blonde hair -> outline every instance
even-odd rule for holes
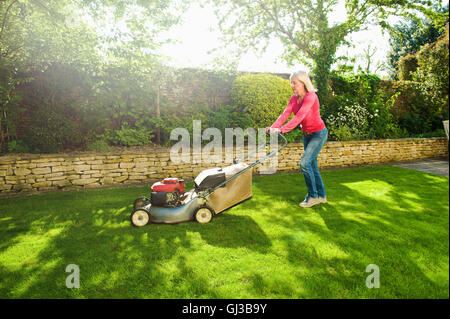
[[[310,92],[315,92],[317,91],[314,87],[312,83],[308,74],[304,71],[295,71],[297,72],[293,72],[290,76],[290,82],[292,79],[292,77],[295,77],[304,84],[307,91]]]

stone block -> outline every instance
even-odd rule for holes
[[[85,162],[87,163],[85,164],[92,165],[99,165],[103,164],[103,160],[90,160]]]
[[[120,183],[128,179],[128,175],[124,175],[122,176],[114,177],[113,180],[115,183]]]
[[[47,178],[49,177],[45,178],[49,181],[54,181],[65,180],[66,178],[66,176],[61,175],[63,176],[58,176]]]
[[[114,184],[114,179],[111,177],[106,177],[100,180],[100,184],[105,185],[110,185]]]
[[[60,172],[66,172],[74,170],[72,169],[74,168],[70,165],[62,165],[60,166],[55,166],[51,168],[51,169],[53,173]]]
[[[69,181],[64,179],[65,180],[56,180],[52,181],[52,186],[61,187],[65,187],[70,186],[73,184]]]
[[[17,168],[15,169],[14,170],[14,174],[17,176],[25,176],[31,174],[31,170],[30,170],[26,168]]]
[[[18,164],[16,162],[16,168],[24,168],[28,169],[34,168],[38,167],[36,165],[38,164],[34,164],[27,162],[28,163]]]
[[[117,169],[119,166],[119,164],[115,163],[117,164],[111,164],[95,165],[91,165],[91,169],[94,170],[106,170]]]
[[[32,169],[32,173],[35,174],[46,174],[51,173],[51,168],[49,167],[45,167],[43,168],[38,168]]]
[[[32,184],[33,189],[34,188],[38,188],[49,187],[53,184],[52,183],[51,181],[41,181],[43,182],[39,182]]]
[[[39,163],[33,164],[38,168],[46,167],[61,166],[61,162],[45,162],[43,163]]]
[[[73,168],[73,170],[76,172],[82,172],[91,170],[91,165],[75,165],[74,163]]]
[[[122,168],[134,168],[136,165],[136,163],[130,162],[125,162],[127,163],[121,162],[123,163],[120,163],[119,167]]]
[[[97,178],[88,178],[86,179],[84,178],[80,179],[76,179],[71,181],[73,185],[87,185],[92,184],[99,181],[99,179]]]

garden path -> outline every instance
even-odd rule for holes
[[[390,165],[394,166],[402,167],[406,168],[413,169],[442,176],[449,177],[449,158],[436,158],[434,159],[426,159],[410,161],[400,162],[394,163]]]

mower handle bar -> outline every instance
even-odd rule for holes
[[[287,145],[287,141],[285,137],[279,132],[277,132],[278,136],[280,136],[283,140],[283,144],[277,150],[271,151],[264,157],[254,162],[242,170],[235,174],[230,177],[218,185],[208,190],[199,193],[200,197],[204,198],[213,192],[217,189],[223,186],[230,181],[242,174],[246,171],[252,168],[258,164],[275,155],[276,154]],[[255,153],[261,149],[266,145],[264,143],[263,145],[259,147],[255,151],[243,158],[239,160],[235,160],[234,162],[235,164],[240,162],[251,155]]]
[[[262,161],[274,155],[287,145],[287,141],[285,137],[279,132],[277,132],[277,136],[278,135],[283,139],[283,143],[281,147],[279,147],[276,151],[272,151],[267,154],[264,158],[260,160],[257,164]],[[252,155],[256,153],[260,150],[266,146],[265,142],[264,144],[260,145],[257,149],[240,159],[236,159],[232,162],[235,164],[239,163],[246,159]]]

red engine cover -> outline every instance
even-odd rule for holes
[[[177,178],[165,178],[162,182],[162,183],[167,184],[175,184],[179,183],[179,179]]]
[[[154,192],[162,192],[160,191],[167,192],[175,192],[175,190],[178,190],[180,194],[184,194],[185,190],[185,186],[184,181],[181,181],[177,178],[166,178],[161,182],[157,182],[152,185],[151,190]]]

